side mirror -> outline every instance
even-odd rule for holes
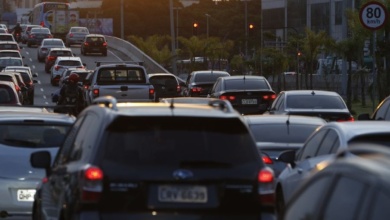
[[[39,74],[35,73],[31,75],[34,77],[38,77],[38,75]]]
[[[373,120],[369,117],[371,116],[367,113],[363,113],[363,114],[358,115],[358,120]]]
[[[296,157],[295,159],[296,151],[294,150],[288,150],[281,152],[279,155],[277,160],[280,161],[291,164],[293,166],[295,166],[295,161]]]
[[[30,163],[32,167],[36,168],[40,168],[45,169],[46,173],[46,176],[49,176],[50,174],[51,159],[51,155],[49,151],[38,151],[33,153],[32,153],[30,157]]]

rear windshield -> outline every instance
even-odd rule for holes
[[[88,29],[84,28],[71,28],[71,32],[74,33],[89,33]]]
[[[0,57],[21,57],[19,53],[15,52],[0,52]]]
[[[382,145],[388,147],[390,147],[390,137],[389,133],[377,133],[375,134],[370,134],[362,135],[355,137],[348,142],[349,145],[362,143],[366,143]]]
[[[22,76],[23,80],[26,84],[28,84],[32,81],[29,74],[26,72],[20,72],[21,76]]]
[[[17,50],[19,49],[17,45],[18,44],[0,44],[0,50],[10,49],[13,50]]]
[[[264,79],[247,79],[241,78],[243,79],[235,79],[225,80],[225,89],[230,90],[253,90],[270,89],[269,85],[267,83]]]
[[[0,86],[0,104],[5,104],[16,103],[16,97],[14,92],[11,87],[5,86]]]
[[[315,131],[315,129],[319,127],[319,125],[297,125],[291,124],[288,126],[285,124],[251,124],[250,128],[257,142],[262,142],[285,143],[304,143],[307,138],[311,133]]]
[[[108,128],[107,137],[104,142],[106,147],[103,153],[104,161],[109,164],[116,163],[135,167],[146,166],[156,166],[207,167],[214,165],[219,166],[228,166],[241,165],[247,163],[258,162],[259,156],[253,139],[241,120],[236,118],[230,119],[183,117],[118,117]]]
[[[56,46],[63,47],[64,45],[62,41],[56,41],[48,40],[50,41],[46,41],[45,40],[44,45]]]
[[[53,51],[49,54],[52,56],[73,56],[72,52],[70,51]]]
[[[45,28],[41,28],[35,29],[37,28],[32,28],[31,31],[31,33],[40,33],[49,34],[50,32],[50,30]]]
[[[0,41],[14,41],[14,39],[12,35],[0,35]]]
[[[0,137],[0,143],[2,144],[9,145],[14,147],[29,148],[59,147],[62,143],[70,125],[52,125],[34,124],[28,123],[30,124],[0,124],[0,133],[2,134]]]
[[[287,108],[313,109],[346,109],[346,106],[341,97],[336,96],[320,95],[291,95],[287,97]]]
[[[82,64],[81,65],[80,61],[70,60],[62,60],[64,61],[59,61],[58,65],[65,66],[81,66]]]
[[[97,83],[100,85],[118,84],[135,83],[146,83],[145,73],[144,73],[143,69],[135,68],[133,69],[102,69],[98,72],[97,79]]]
[[[4,66],[2,67],[9,66],[22,66],[22,61],[18,59],[11,59],[5,58],[7,59],[0,59],[0,66]]]
[[[152,76],[154,77],[149,78],[149,80],[151,84],[162,85],[177,85],[177,82],[175,77],[173,76]]]
[[[215,82],[219,77],[224,76],[228,76],[228,74],[215,73],[211,73],[209,74],[196,74],[194,78],[194,81],[197,82]]]
[[[88,37],[86,41],[89,42],[103,42],[106,40],[102,37]]]
[[[14,78],[9,75],[6,75],[0,74],[0,81],[5,81],[14,82],[13,79]]]

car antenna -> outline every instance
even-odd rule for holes
[[[287,133],[289,136],[289,130],[290,120],[289,122],[290,118],[290,113],[288,113],[288,117],[286,122],[287,128]]]

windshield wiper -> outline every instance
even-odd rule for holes
[[[189,161],[180,161],[180,167],[185,168],[185,167],[196,168],[227,168],[232,166],[232,164],[224,162],[215,161],[209,160],[193,160]]]

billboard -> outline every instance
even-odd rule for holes
[[[79,25],[82,26],[86,27],[89,29],[90,33],[97,34],[101,34],[106,35],[113,36],[113,19],[111,18],[92,18],[90,19],[79,19]]]

